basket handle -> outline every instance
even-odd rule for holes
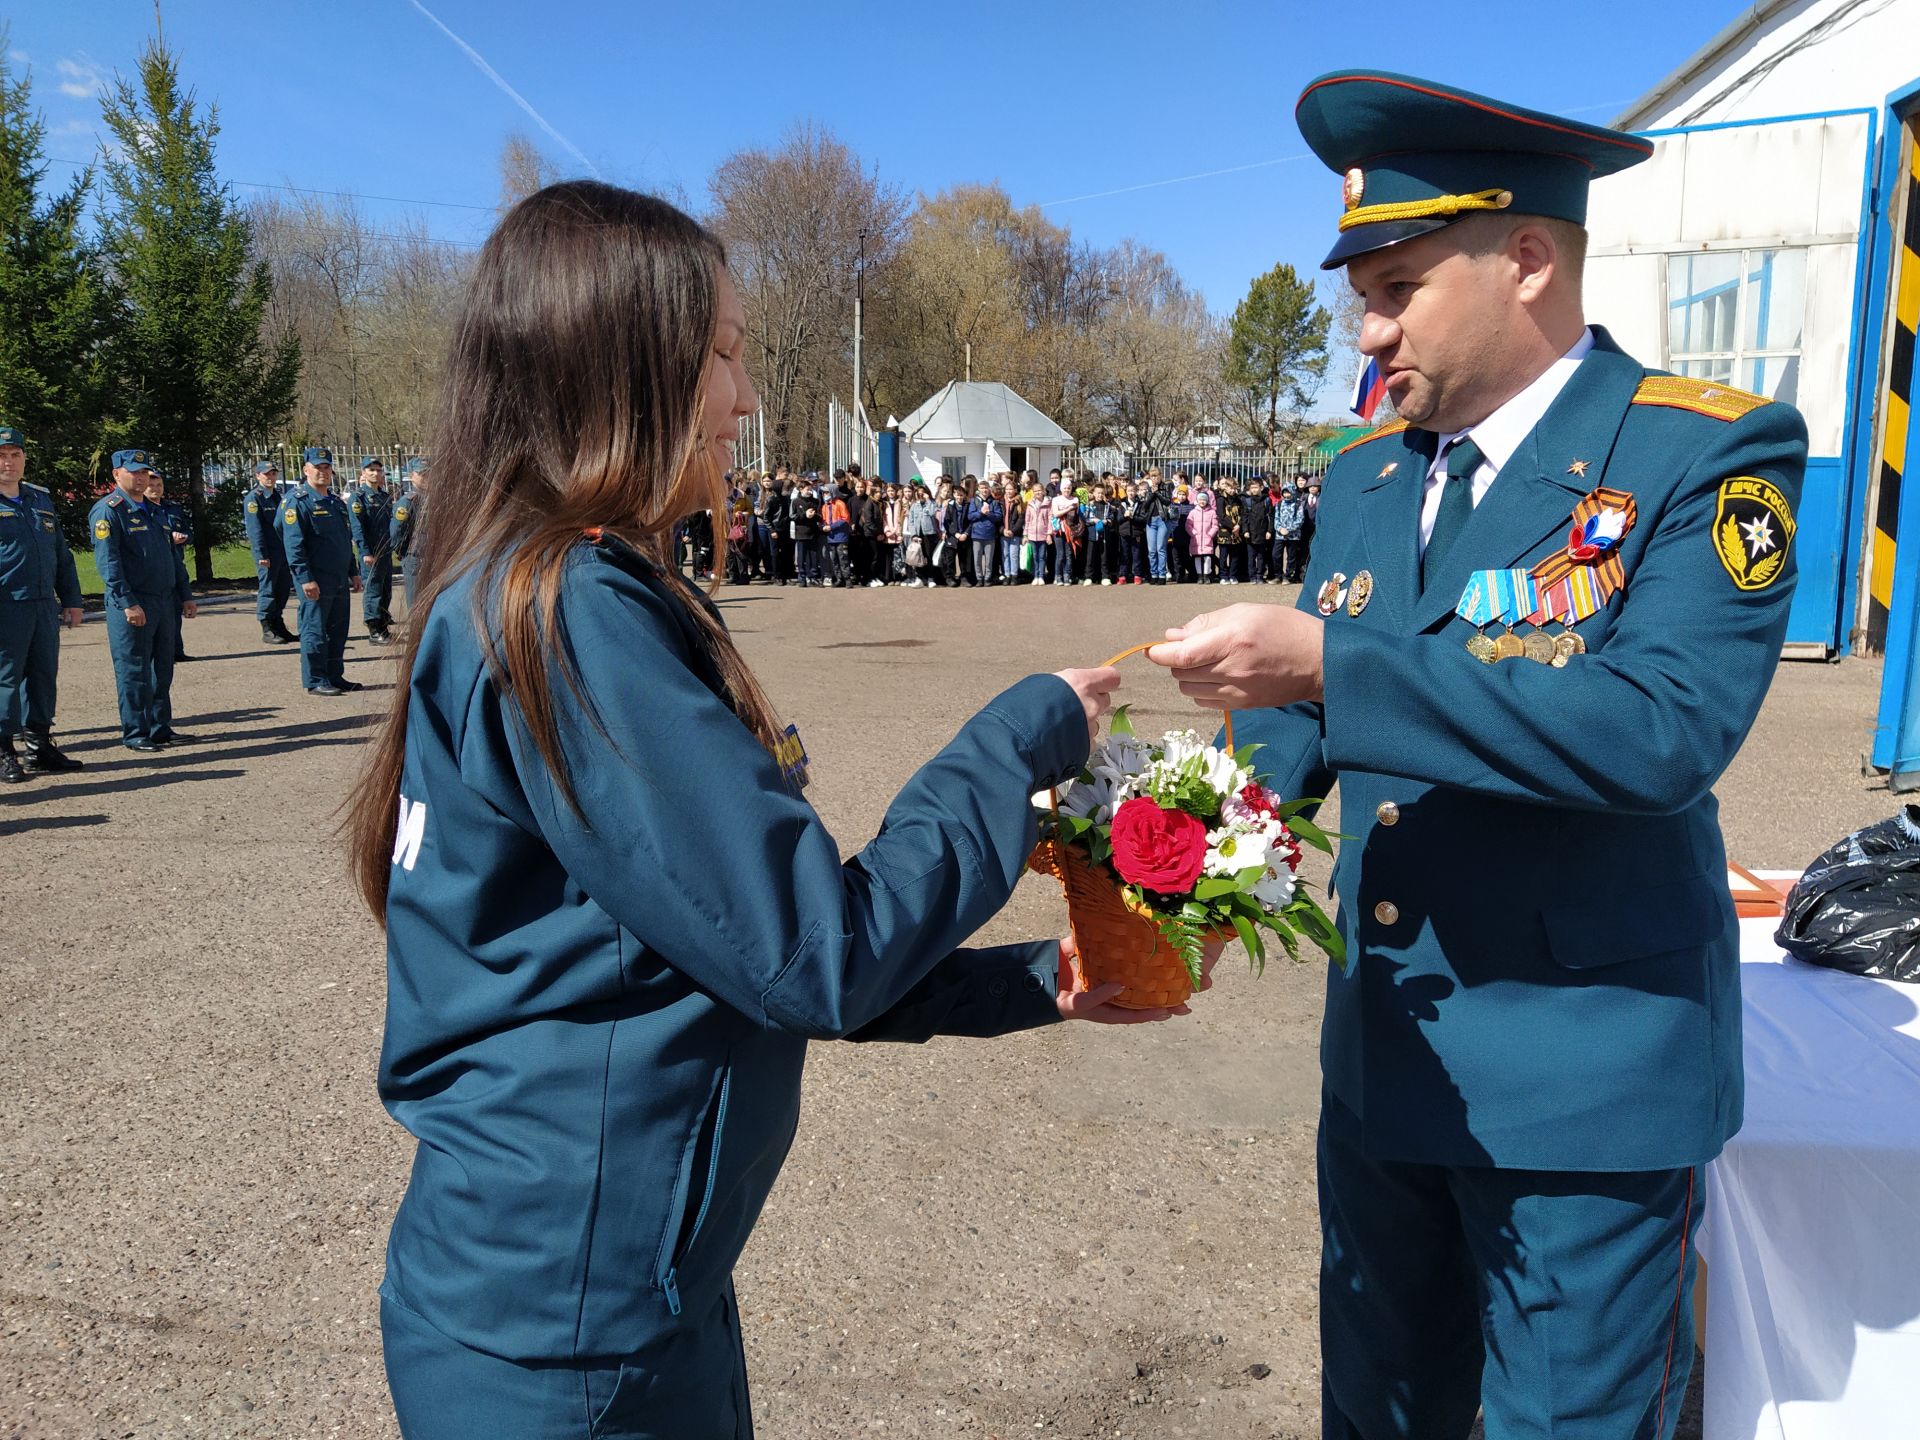
[[[1117,666],[1119,662],[1137,654],[1141,654],[1159,644],[1168,642],[1156,640],[1133,646],[1106,660],[1100,668],[1111,668]],[[1227,750],[1230,755],[1234,749],[1233,726],[1233,711],[1223,711],[1224,735]],[[1050,788],[1050,812],[1058,819],[1058,786]]]
[[[1157,640],[1132,646],[1104,662],[1100,668],[1111,668],[1117,666],[1119,662],[1137,654],[1141,654],[1159,644],[1170,643],[1163,640]],[[1230,754],[1234,750],[1233,729],[1233,711],[1223,711],[1224,736],[1227,750]]]

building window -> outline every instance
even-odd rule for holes
[[[1807,253],[1803,248],[1692,253],[1670,256],[1667,277],[1667,368],[1679,374],[1715,381],[1790,403],[1796,403],[1806,291]]]
[[[943,478],[955,481],[960,480],[966,472],[967,457],[963,455],[944,455],[940,457],[941,471]]]

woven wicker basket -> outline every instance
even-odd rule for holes
[[[1188,971],[1178,951],[1166,940],[1149,914],[1131,907],[1112,877],[1093,865],[1079,852],[1054,840],[1042,840],[1029,857],[1029,869],[1059,878],[1066,894],[1070,924],[1078,953],[1074,966],[1074,991],[1084,991],[1115,981],[1127,987],[1109,1002],[1123,1008],[1148,1009],[1180,1005],[1194,993]],[[1223,941],[1233,938],[1224,931],[1210,938]]]
[[[1149,911],[1130,905],[1113,877],[1071,846],[1046,838],[1037,845],[1028,860],[1030,870],[1059,878],[1066,894],[1070,924],[1080,958],[1074,963],[1074,989],[1081,992],[1115,981],[1127,987],[1109,1003],[1125,1008],[1148,1009],[1184,1004],[1194,991],[1181,954],[1164,938]],[[1150,648],[1155,641],[1130,648],[1104,663],[1106,668]],[[1224,713],[1226,747],[1233,750],[1232,713]],[[1229,941],[1234,938],[1231,930],[1211,935],[1212,940]],[[1058,791],[1052,795],[1057,816]]]

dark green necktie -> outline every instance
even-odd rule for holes
[[[1472,477],[1484,459],[1483,453],[1471,438],[1461,438],[1450,446],[1445,457],[1446,480],[1432,532],[1422,558],[1421,581],[1424,589],[1465,526],[1473,511]]]

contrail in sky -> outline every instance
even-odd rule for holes
[[[466,54],[476,67],[510,98],[551,137],[562,146],[595,178],[599,178],[600,172],[582,151],[554,127],[469,44],[448,27],[418,0],[408,0],[412,7],[432,23]]]
[[[1277,165],[1313,157],[1308,153],[1304,153],[1177,177],[1146,182],[1042,203],[1039,208],[1048,208],[1183,183]]]

